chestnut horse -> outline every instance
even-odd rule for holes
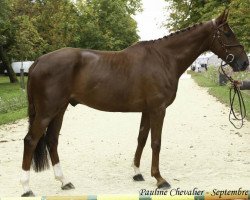
[[[35,171],[42,171],[48,167],[47,149],[54,169],[55,178],[63,183],[61,189],[71,189],[75,187],[64,177],[61,169],[57,150],[59,133],[61,128],[64,114],[68,104],[74,105],[83,104],[99,110],[111,112],[141,112],[142,114],[137,148],[135,153],[133,167],[135,172],[134,181],[140,181],[144,180],[139,170],[141,155],[151,129],[151,138],[152,158],[151,175],[156,178],[158,188],[169,188],[170,184],[161,176],[159,168],[159,156],[161,144],[162,127],[166,108],[175,100],[179,78],[196,58],[204,52],[210,50],[230,64],[234,71],[242,71],[248,67],[249,61],[242,45],[240,45],[227,22],[228,11],[224,11],[218,18],[207,22],[198,24],[157,40],[140,42],[121,51],[113,52],[90,50],[75,48],[64,48],[39,57],[30,68],[27,88],[28,98],[29,132],[24,139],[24,148],[21,181],[24,191],[23,196],[30,196],[34,195],[29,186],[29,180],[30,168],[33,161]]]

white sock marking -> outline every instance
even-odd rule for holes
[[[134,165],[134,161],[132,164],[133,170],[134,168],[135,175],[141,174],[140,169]]]
[[[25,193],[31,191],[30,187],[29,186],[30,172],[31,171],[26,171],[22,170],[21,175],[20,182],[23,188],[24,192]]]
[[[70,182],[67,182],[64,176],[61,168],[60,163],[58,163],[53,166],[53,167],[55,178],[55,179],[60,181],[61,182],[63,186],[67,184],[68,183]]]

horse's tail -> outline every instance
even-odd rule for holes
[[[36,172],[42,171],[48,168],[49,168],[49,163],[48,161],[46,144],[45,135],[43,134],[38,143],[35,149],[32,162],[33,168]],[[30,80],[32,72],[34,69],[38,61],[37,59],[31,66],[29,70],[29,74],[27,84],[27,89],[28,107],[29,126],[29,132],[31,131],[32,127],[32,125],[34,122],[35,117],[36,113],[31,92],[31,87]]]

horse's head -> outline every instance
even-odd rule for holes
[[[234,33],[230,27],[227,22],[228,12],[229,11],[224,11],[218,18],[213,20],[214,31],[210,42],[210,50],[214,53],[218,55],[221,59],[231,66],[234,71],[244,71],[249,65],[249,61],[246,52],[244,51],[244,47],[239,43]]]

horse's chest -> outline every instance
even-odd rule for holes
[[[166,97],[166,102],[165,100],[166,106],[167,107],[173,103],[176,97],[176,91],[171,91]]]

